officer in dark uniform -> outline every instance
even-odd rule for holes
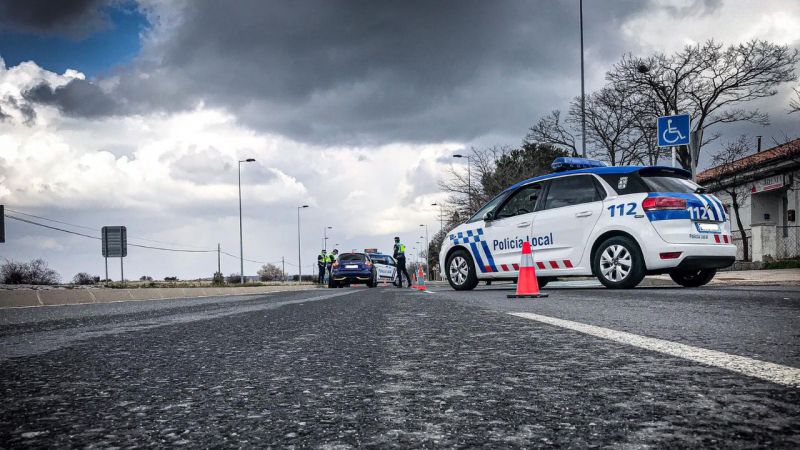
[[[393,255],[394,258],[397,262],[397,274],[399,283],[398,287],[402,287],[403,283],[403,273],[405,276],[408,281],[409,287],[411,287],[412,282],[409,274],[406,269],[405,246],[404,244],[400,243],[400,238],[395,236],[394,241],[395,241]]]
[[[326,266],[328,262],[328,258],[324,249],[323,249],[318,256],[318,267],[319,271],[318,278],[318,284],[322,284],[324,281]]]

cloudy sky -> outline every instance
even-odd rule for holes
[[[454,161],[451,155],[471,146],[518,145],[531,124],[552,109],[562,108],[580,91],[577,1],[314,1],[0,0],[0,202],[9,209],[71,224],[33,220],[95,236],[102,225],[127,225],[130,243],[185,249],[214,249],[219,242],[224,250],[238,255],[237,161],[248,157],[258,160],[242,166],[245,258],[273,262],[286,258],[289,273],[297,271],[297,205],[310,204],[302,213],[302,254],[306,274],[321,246],[323,228],[331,225],[329,245],[345,249],[375,247],[390,250],[392,236],[401,235],[410,248],[420,238],[420,224],[429,224],[430,235],[438,230],[437,208],[429,204],[445,199],[436,182]],[[800,48],[800,3],[795,0],[617,1],[587,0],[584,5],[587,91],[601,87],[606,70],[625,53],[670,52],[712,38],[730,45],[756,37]],[[0,258],[22,260],[43,257],[67,280],[80,270],[103,275],[99,242],[6,219],[6,244],[0,244]],[[216,270],[216,253],[176,253],[130,247],[125,276],[208,276]],[[724,135],[761,134],[767,138],[800,134],[797,118],[785,114],[792,86],[785,86],[776,96],[757,105],[773,119],[769,128],[727,124]],[[238,260],[223,255],[223,273],[238,272]],[[112,261],[110,275],[119,278],[119,262]],[[260,264],[250,262],[244,271],[252,275]]]

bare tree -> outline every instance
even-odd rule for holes
[[[555,110],[548,115],[542,118],[534,125],[530,129],[523,142],[529,143],[548,144],[568,151],[573,154],[578,154],[575,143],[575,136],[561,119],[561,111]]]
[[[588,152],[592,157],[608,161],[612,165],[626,165],[642,163],[644,146],[642,133],[637,127],[635,104],[631,102],[630,93],[613,86],[604,88],[587,96],[585,104],[585,112],[587,128],[587,142],[593,150]],[[576,97],[571,104],[567,121],[576,129],[581,125],[581,110],[580,99]]]
[[[728,195],[736,220],[738,229],[742,239],[744,260],[750,260],[748,240],[740,215],[740,208],[746,205],[750,197],[749,179],[744,176],[746,167],[739,160],[751,153],[751,143],[747,137],[742,134],[736,141],[727,143],[719,152],[712,157],[712,165],[717,172],[706,186],[711,192],[722,192]]]
[[[710,40],[703,44],[691,45],[672,55],[657,54],[643,58],[626,55],[607,75],[607,80],[613,85],[633,93],[632,99],[651,108],[653,116],[689,113],[693,118],[693,130],[704,130],[717,124],[744,121],[766,124],[768,119],[767,115],[757,110],[748,110],[741,107],[749,101],[775,95],[780,84],[796,80],[795,67],[798,61],[798,50],[764,41],[752,40],[745,43],[724,48],[722,44]],[[684,146],[678,149],[678,158],[683,168],[690,168],[691,163],[688,149]],[[719,136],[712,135],[702,145]]]
[[[789,114],[796,112],[800,112],[800,88],[794,88],[795,98],[790,101],[789,108]]]

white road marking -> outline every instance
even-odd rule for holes
[[[728,354],[723,352],[705,349],[660,339],[647,337],[587,324],[530,313],[508,313],[514,316],[544,323],[613,341],[677,357],[728,370],[775,383],[795,387],[800,387],[800,369],[741,356]]]

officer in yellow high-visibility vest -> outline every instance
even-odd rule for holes
[[[397,262],[397,267],[398,287],[402,287],[403,283],[403,273],[405,276],[408,281],[408,286],[411,287],[411,278],[406,268],[405,245],[400,242],[400,237],[395,237],[394,240],[395,241],[393,255],[394,258]]]

